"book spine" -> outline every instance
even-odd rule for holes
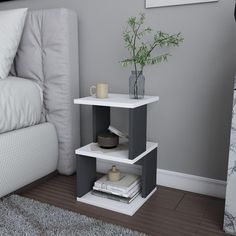
[[[140,191],[141,187],[141,184],[139,183],[131,189],[127,194],[123,194],[122,196],[128,198],[126,197],[132,198],[136,193]]]

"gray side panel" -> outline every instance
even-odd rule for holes
[[[96,179],[96,160],[97,159],[86,156],[79,155],[77,158],[77,183],[76,181],[77,189],[77,197],[81,197],[91,190]]]
[[[156,186],[156,180],[157,162],[157,148],[154,149],[154,150],[149,153],[143,158],[142,163],[142,197],[144,197],[144,198],[149,195],[149,194]]]
[[[146,105],[133,109],[129,109],[129,159],[133,159],[142,153],[146,150],[146,135],[147,115],[147,106]]]
[[[93,141],[96,142],[97,142],[97,135],[100,133],[105,132],[107,131],[110,124],[110,107],[97,106],[93,106]]]

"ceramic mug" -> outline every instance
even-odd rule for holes
[[[107,98],[108,96],[108,84],[104,83],[99,83],[95,86],[91,86],[90,89],[90,95],[95,97],[98,98]]]

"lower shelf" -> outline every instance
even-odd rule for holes
[[[129,204],[124,203],[113,200],[108,199],[96,196],[91,194],[91,192],[89,192],[81,198],[77,197],[77,201],[80,202],[88,204],[117,212],[131,216],[134,215],[137,210],[150,198],[157,189],[156,187],[146,198],[142,198],[141,195],[138,196]]]

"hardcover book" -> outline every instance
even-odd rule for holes
[[[116,192],[118,191],[113,191],[105,189],[102,189],[95,186],[93,186],[93,189],[99,191],[115,195],[127,198],[133,197],[136,193],[140,191],[141,187],[141,183],[139,181],[135,186],[126,193]]]
[[[120,180],[115,182],[109,181],[107,175],[104,176],[98,180],[94,183],[94,187],[95,187],[102,190],[108,190],[117,193],[123,193],[123,194],[127,193],[135,186],[140,182],[141,177],[139,175],[123,173],[122,172]]]

